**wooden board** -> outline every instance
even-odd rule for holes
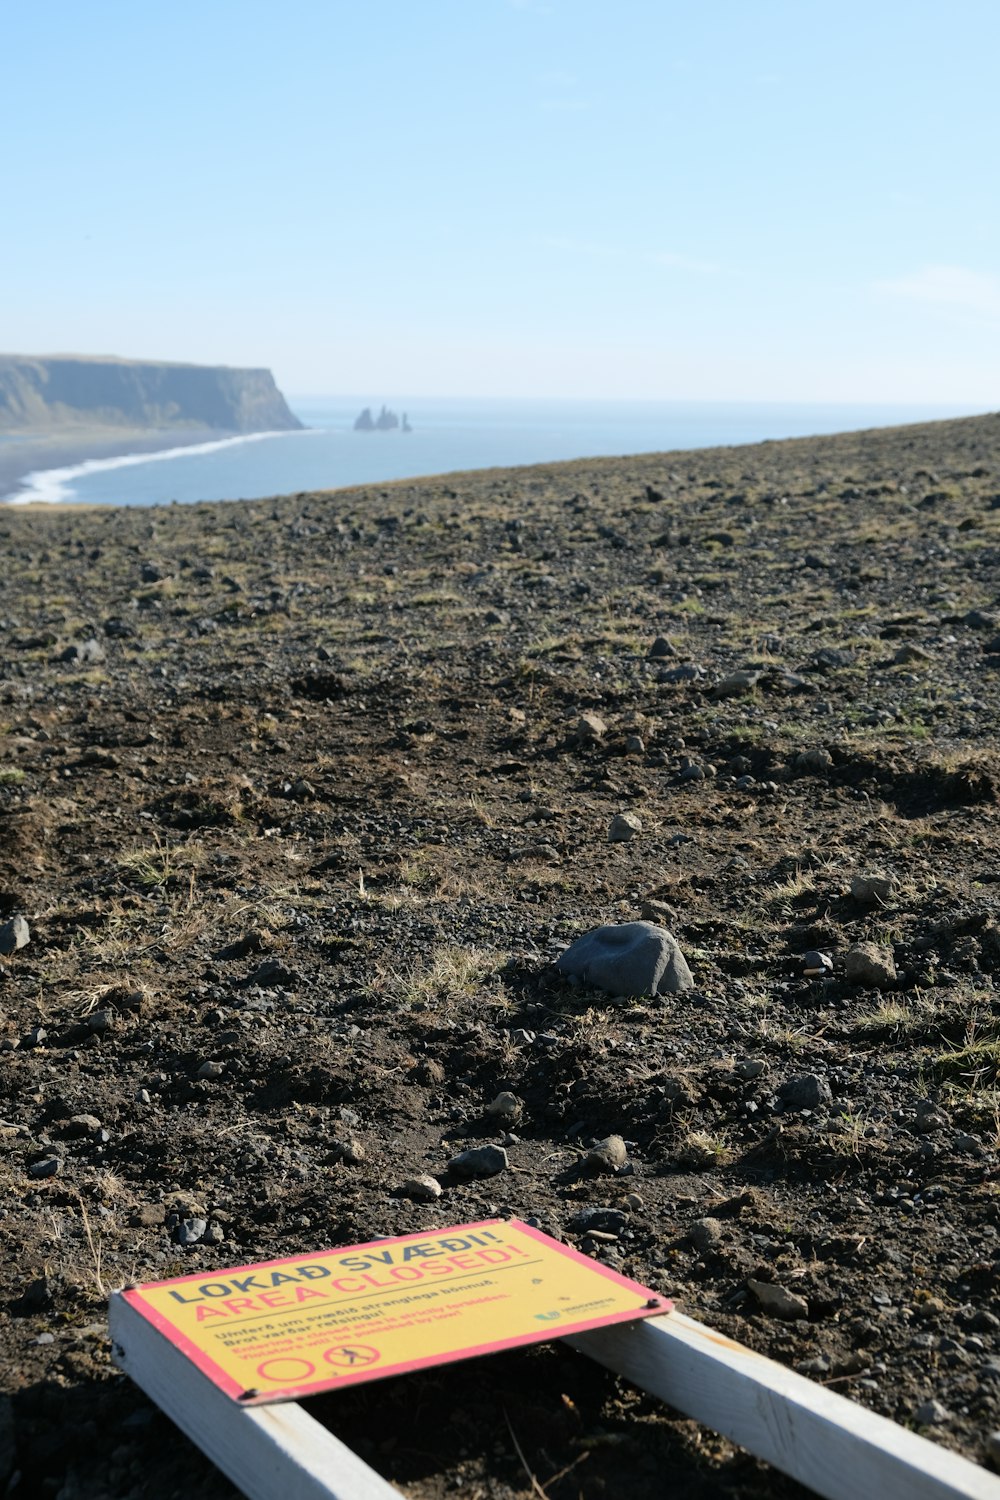
[[[1000,1479],[975,1464],[676,1312],[629,1327],[613,1327],[572,1336],[565,1342],[800,1481],[826,1500],[1000,1500]]]
[[[826,1500],[1000,1500],[1000,1479],[974,1464],[674,1311],[668,1316],[576,1334],[564,1341],[801,1482]],[[110,1327],[115,1361],[251,1500],[398,1500],[399,1493],[296,1403],[246,1408],[225,1394],[117,1293],[110,1300]]]
[[[110,1298],[109,1321],[115,1361],[250,1500],[399,1500],[399,1492],[296,1403],[253,1408],[240,1406],[216,1386],[117,1293]]]

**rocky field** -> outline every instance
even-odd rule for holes
[[[109,1361],[105,1300],[115,1286],[500,1215],[522,1217],[675,1299],[686,1312],[982,1463],[1000,1423],[1000,1001],[1000,843],[997,746],[1000,667],[1000,416],[842,437],[474,474],[257,502],[162,509],[0,512],[0,1055],[2,1111],[0,1480],[9,1495],[63,1500],[206,1500],[235,1493]],[[363,1388],[314,1408],[413,1500],[606,1497],[790,1497],[803,1492],[717,1437],[629,1390],[582,1357],[551,1346]],[[695,981],[681,994],[628,999],[567,982],[552,960],[595,925],[647,916],[674,934]],[[465,1177],[450,1161],[479,1145],[495,1145],[493,1176]],[[612,1134],[625,1141],[624,1163],[590,1151]]]

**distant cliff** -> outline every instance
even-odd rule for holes
[[[58,431],[78,427],[201,428],[231,432],[248,432],[299,429],[302,425],[289,409],[268,370],[147,362],[75,356],[38,357],[0,355],[0,430]]]

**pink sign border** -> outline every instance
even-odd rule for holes
[[[511,1225],[529,1237],[622,1287],[644,1296],[655,1305],[593,1317],[559,1327],[558,1334],[551,1327],[450,1352],[407,1360],[387,1368],[363,1369],[346,1376],[331,1377],[328,1383],[290,1386],[250,1396],[219,1365],[148,1302],[143,1295],[145,1289],[181,1286],[216,1276],[258,1272],[304,1260],[302,1253],[242,1266],[232,1266],[129,1288],[122,1293],[127,1302],[194,1364],[211,1383],[242,1406],[271,1404],[319,1395],[337,1389],[401,1375],[427,1367],[442,1365],[582,1332],[589,1329],[666,1314],[673,1310],[672,1301],[517,1219],[494,1219],[374,1240],[360,1244],[311,1252],[312,1256],[347,1255],[450,1235]]]

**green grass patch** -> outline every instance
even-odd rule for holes
[[[962,1083],[970,1088],[977,1089],[995,1084],[1000,1076],[1000,1036],[973,1041],[961,1048],[939,1054],[934,1060],[935,1067],[943,1078]]]

